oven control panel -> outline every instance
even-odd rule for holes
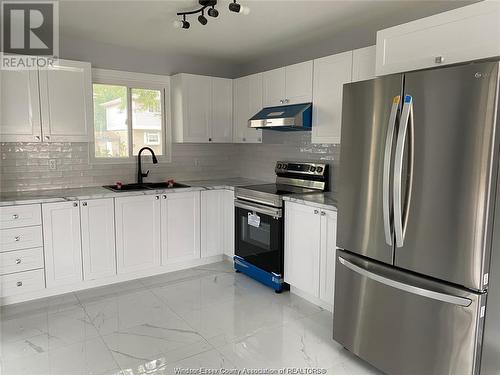
[[[322,176],[326,173],[327,165],[322,163],[306,162],[296,162],[282,161],[278,161],[276,165],[275,171],[277,175],[288,174],[301,174],[317,176]]]

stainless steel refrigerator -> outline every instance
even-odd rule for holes
[[[423,375],[500,374],[500,248],[499,229],[495,230],[495,212],[500,221],[500,191],[497,193],[499,140],[497,128],[498,112],[499,62],[479,62],[465,65],[393,75],[345,85],[343,95],[341,151],[339,180],[337,246],[333,337],[347,349],[386,373],[393,375]],[[497,265],[490,268],[490,261]]]

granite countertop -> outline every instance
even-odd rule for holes
[[[169,193],[180,192],[198,191],[210,189],[226,189],[233,190],[234,187],[248,185],[264,183],[265,182],[242,178],[228,178],[230,179],[208,180],[190,181],[180,182],[190,186],[189,188],[161,189],[119,192],[114,192],[102,187],[88,187],[60,189],[0,193],[0,206],[7,206],[21,204],[29,204],[59,202],[89,199],[109,198],[129,196],[148,195],[161,194],[168,191]]]
[[[285,196],[282,198],[286,201],[288,201],[325,209],[330,210],[337,210],[337,203],[336,194],[331,192],[326,192],[322,193],[306,194],[303,195],[297,194]]]

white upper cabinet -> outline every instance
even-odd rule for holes
[[[115,237],[114,216],[114,201],[112,197],[105,199],[97,199],[87,200],[80,202],[81,230],[82,247],[84,280],[92,280],[116,275]]]
[[[89,138],[89,132],[92,127],[92,92],[91,67],[90,63],[64,60],[58,60],[58,66],[31,71],[0,71],[0,136],[2,141],[15,142],[86,142]]]
[[[200,259],[200,192],[196,191],[194,192],[181,192],[162,195],[161,204],[161,240],[162,264],[167,265],[173,263],[197,259]]]
[[[367,47],[353,50],[352,63],[352,82],[367,80],[375,78],[376,58],[376,45]]]
[[[196,143],[225,142],[232,143],[232,80],[212,77],[187,74],[177,74],[172,79],[173,140],[179,143]]]
[[[59,203],[52,203],[42,204],[43,232],[45,260],[46,282],[48,288],[71,284],[82,281],[82,263],[79,202],[61,202]]]
[[[212,119],[211,134],[212,142],[219,143],[232,143],[233,105],[233,79],[216,78],[212,78]]]
[[[7,142],[39,142],[41,139],[41,125],[38,84],[38,71],[28,71],[0,70],[0,141]]]
[[[376,74],[381,75],[409,71],[498,56],[500,55],[500,1],[484,1],[386,29],[377,32],[377,51]]]
[[[262,100],[263,98],[263,82],[262,73],[252,75],[243,77],[234,80],[233,121],[233,143],[262,143],[262,130],[253,129],[248,127],[248,120],[263,108]]]
[[[206,257],[224,254],[224,190],[208,190],[201,192],[201,256]]]
[[[308,61],[268,71],[263,73],[263,101],[264,107],[303,103],[312,101],[313,73],[313,61]]]
[[[152,268],[160,265],[160,197],[157,195],[141,195],[139,196],[132,196],[115,198],[115,216],[116,240],[117,272],[120,274]]]
[[[89,131],[92,127],[93,122],[92,111],[92,100],[91,67],[90,63],[63,60],[59,60],[58,65],[50,68],[40,70],[40,94],[42,121],[42,135],[44,141],[61,142],[84,142],[89,140]]]
[[[351,82],[352,66],[352,51],[346,52],[314,60],[313,124],[312,127],[312,143],[330,143],[339,144],[341,137],[342,104],[343,84]]]

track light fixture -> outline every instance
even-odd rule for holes
[[[241,5],[237,3],[237,0],[233,0],[233,3],[230,3],[229,6],[229,10],[236,13],[242,13],[240,14],[248,15],[250,12],[250,8]]]
[[[190,27],[190,23],[186,20],[186,16],[195,14],[200,13],[198,20],[202,25],[206,25],[208,23],[208,19],[205,16],[205,9],[209,8],[207,11],[208,16],[214,18],[218,17],[219,11],[215,7],[217,4],[217,0],[198,0],[201,8],[196,10],[183,12],[178,12],[177,15],[182,16],[182,20],[177,20],[173,22],[174,27],[181,29],[187,29]],[[229,10],[233,12],[242,14],[246,15],[249,14],[250,10],[248,7],[238,4],[236,0],[233,0],[233,2],[229,4]]]

